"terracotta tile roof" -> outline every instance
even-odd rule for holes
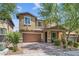
[[[12,20],[9,20],[10,23],[14,26],[15,26]]]
[[[22,12],[24,13],[19,13],[16,15],[18,19],[19,15],[23,15],[27,14],[32,16],[36,18],[38,18],[32,14],[28,12]]]
[[[45,29],[58,29],[67,31],[67,29],[63,27],[59,26],[52,26],[48,28]]]

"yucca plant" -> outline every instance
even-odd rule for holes
[[[16,52],[17,50],[17,45],[19,42],[20,38],[20,34],[17,32],[11,32],[7,34],[7,39],[11,44],[12,42],[13,47],[13,51]]]

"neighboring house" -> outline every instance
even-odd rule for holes
[[[0,20],[0,34],[4,34],[4,32],[12,32],[13,31],[14,23],[13,24],[12,20],[8,20],[6,21]]]
[[[0,20],[0,42],[3,40],[4,36],[7,32],[12,32],[13,31],[14,23],[13,24],[12,20],[8,20],[6,21]]]
[[[69,38],[68,40],[77,41],[79,42],[78,36],[76,32],[74,32],[74,31],[70,33]],[[66,35],[68,35],[68,32],[66,32]]]
[[[57,27],[55,23],[52,24],[50,28],[49,25],[45,27],[44,22],[43,24],[43,20],[41,20],[37,19],[37,17],[31,14],[26,12],[27,13],[19,13],[17,16],[17,17],[19,20],[19,30],[22,34],[23,40],[23,42],[52,42],[52,41],[54,38],[61,39],[62,33],[64,31],[66,30],[63,28],[61,28]]]

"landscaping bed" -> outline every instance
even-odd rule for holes
[[[18,48],[16,52],[13,52],[13,50],[9,50],[7,54],[8,55],[16,55],[23,54],[23,50],[20,48]]]
[[[0,42],[0,55],[6,55],[9,51],[9,49],[5,47],[5,43],[4,42]]]

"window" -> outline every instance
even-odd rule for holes
[[[38,22],[38,26],[42,26],[42,22]]]
[[[6,29],[4,28],[0,28],[0,34],[5,34],[6,33]]]
[[[27,16],[25,16],[24,19],[24,25],[31,25],[31,17]]]

